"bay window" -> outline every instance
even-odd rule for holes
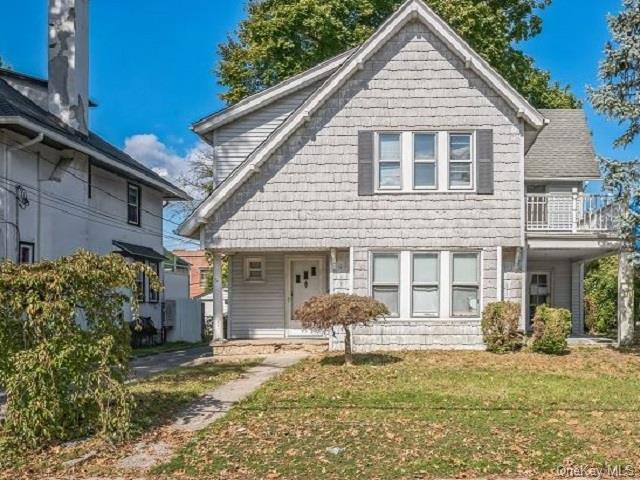
[[[439,255],[435,253],[414,253],[412,257],[412,316],[438,316],[439,310],[440,295],[439,290]]]
[[[472,135],[467,133],[449,133],[449,186],[451,189],[472,188]]]
[[[397,133],[380,133],[378,136],[378,188],[383,189],[402,189],[401,159],[402,161],[401,134]]]
[[[415,189],[436,188],[436,135],[433,133],[416,133],[413,138],[414,142],[413,151],[413,186]]]
[[[479,253],[452,253],[451,282],[451,297],[452,309],[451,313],[453,317],[466,316],[477,316],[479,313],[480,274]]]
[[[390,312],[390,316],[399,316],[400,308],[399,310],[400,301],[399,297],[400,285],[400,258],[398,253],[385,253],[383,254],[374,254],[372,261],[373,266],[372,287],[372,294],[373,298],[385,304]]]

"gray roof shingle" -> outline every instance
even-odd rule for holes
[[[71,141],[78,143],[97,151],[113,160],[137,171],[163,184],[174,192],[179,192],[183,194],[180,198],[189,199],[188,195],[171,183],[121,150],[111,144],[90,130],[87,136],[71,128],[55,116],[42,108],[13,88],[4,80],[0,78],[0,116],[14,117],[21,117],[59,134]],[[179,198],[173,194],[172,196]]]
[[[593,148],[591,134],[586,122],[585,112],[581,109],[540,109],[540,111],[550,122],[541,131],[525,156],[525,178],[530,179],[576,178],[583,179],[600,178],[600,173],[596,157]]]

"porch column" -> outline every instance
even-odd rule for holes
[[[618,284],[618,345],[623,346],[632,344],[634,340],[634,272],[632,258],[633,252],[628,248],[622,248],[619,257]]]
[[[223,320],[223,298],[222,275],[222,254],[216,253],[213,257],[213,337],[213,341],[218,341],[224,339]]]
[[[572,327],[571,331],[572,335],[583,335],[584,333],[584,262],[573,262],[571,265],[571,301]]]

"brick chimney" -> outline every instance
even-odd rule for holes
[[[88,64],[89,60],[88,49],[88,0],[48,0],[48,101],[49,111],[54,114],[71,127],[85,134],[88,132]]]

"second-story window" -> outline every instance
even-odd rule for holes
[[[128,184],[127,197],[127,223],[135,225],[140,225],[140,187],[136,185],[132,184]]]
[[[401,137],[400,133],[380,133],[378,137],[378,187],[381,189],[402,189],[402,177],[401,162],[402,158]]]
[[[413,185],[415,189],[436,188],[436,135],[433,133],[416,133],[413,138],[414,142],[413,153]]]
[[[465,133],[449,133],[449,187],[452,189],[457,189],[472,188],[472,139],[471,134]]]

